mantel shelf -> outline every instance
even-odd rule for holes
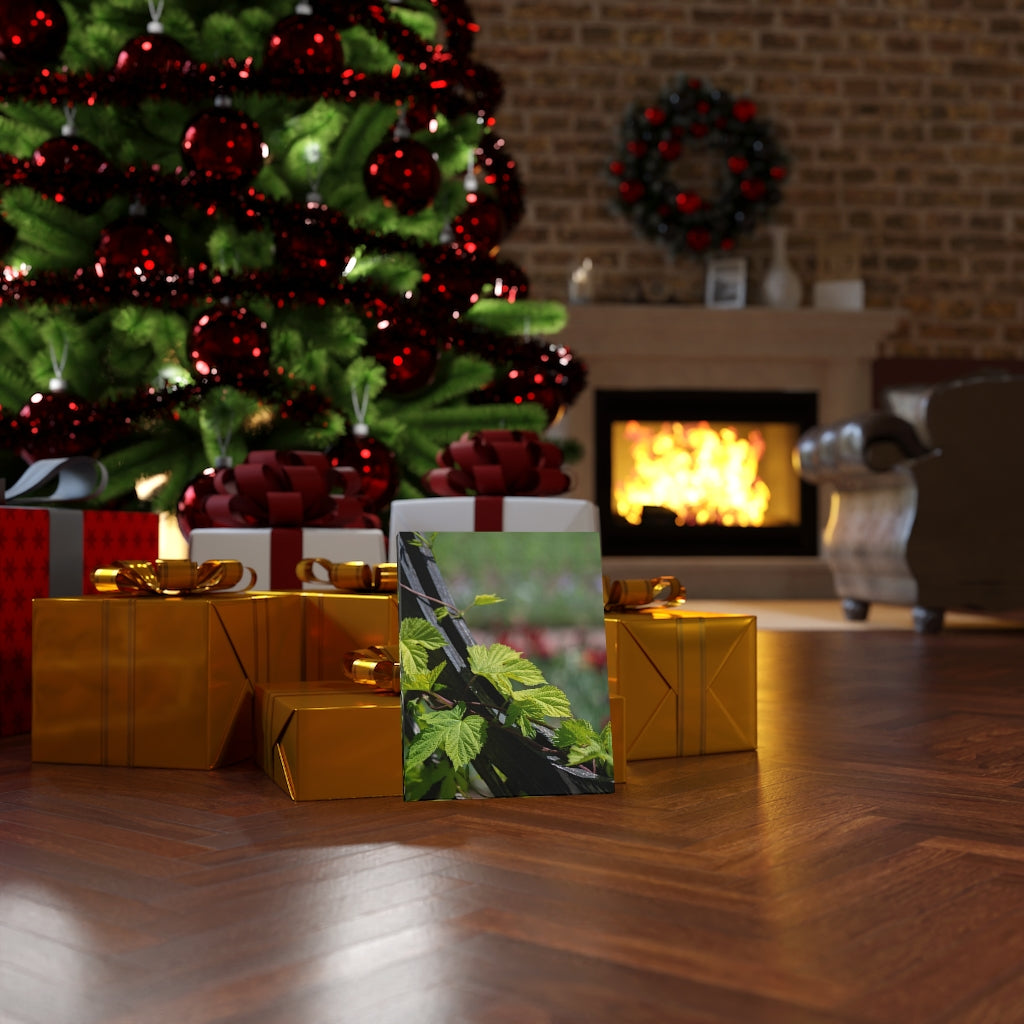
[[[587,365],[587,387],[553,432],[578,443],[583,455],[572,467],[572,496],[596,500],[594,454],[596,448],[594,394],[602,390],[669,391],[798,391],[816,395],[818,422],[832,422],[870,409],[872,366],[886,339],[898,330],[904,315],[894,310],[839,311],[804,308],[786,311],[757,306],[738,310],[709,309],[704,306],[601,303],[569,306],[568,326],[556,337]],[[754,559],[739,573],[735,561],[721,561],[722,572],[716,573],[714,559],[708,560],[694,595],[722,597],[753,596],[743,591],[755,583],[782,597],[821,596],[830,579],[819,559],[805,559],[807,572],[794,570],[792,561]],[[819,497],[819,523],[825,523],[824,494]]]
[[[628,304],[592,304],[569,306],[569,323],[560,337],[585,359],[602,359],[610,355],[652,356],[667,355],[706,358],[743,358],[768,352],[776,359],[872,358],[878,354],[880,342],[898,329],[903,314],[892,310],[838,311],[806,308],[785,311],[758,306],[735,310],[708,309],[704,306]]]

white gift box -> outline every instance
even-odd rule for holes
[[[486,496],[482,497],[437,497],[395,500],[391,503],[388,548],[393,560],[397,553],[397,535],[401,532],[474,532],[484,530],[501,530],[507,532],[600,532],[599,515],[595,503],[586,500],[555,497]]]
[[[379,529],[289,528],[202,528],[192,530],[189,537],[189,559],[195,563],[216,559],[235,559],[256,572],[255,588],[259,590],[312,590],[331,591],[335,589],[330,583],[315,581],[300,583],[295,573],[295,566],[305,558],[322,558],[332,562],[361,561],[375,565],[386,561],[384,532]],[[247,581],[243,580],[234,590],[242,589]]]

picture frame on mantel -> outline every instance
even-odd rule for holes
[[[747,261],[742,258],[708,260],[705,281],[705,307],[713,309],[741,309],[746,307],[747,279]]]

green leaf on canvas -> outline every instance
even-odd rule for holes
[[[428,670],[428,651],[444,648],[446,641],[444,635],[432,624],[423,618],[411,617],[402,620],[399,631],[399,645],[401,669],[404,676],[413,677]]]
[[[405,752],[405,761],[407,765],[415,765],[423,762],[440,749],[445,733],[443,726],[424,728],[408,745]]]
[[[470,715],[457,722],[451,723],[447,728],[444,740],[444,749],[456,769],[469,764],[482,750],[487,724],[486,720],[477,715]]]
[[[509,706],[505,715],[505,724],[510,727],[518,728],[522,734],[528,738],[533,738],[536,734],[536,728],[525,709],[520,704],[512,702]]]
[[[523,657],[519,651],[500,643],[490,645],[475,645],[468,648],[468,659],[471,670],[491,682],[499,692],[506,696],[512,696],[512,681],[528,686],[538,686],[548,683],[538,667]]]
[[[402,673],[402,689],[409,691],[423,691],[427,692],[434,691],[437,680],[446,665],[442,662],[433,668],[425,671]]]
[[[605,727],[599,735],[589,723],[580,719],[573,719],[562,723],[556,731],[553,739],[556,746],[567,751],[567,763],[574,766],[594,761],[600,762],[611,770],[614,766],[610,725]]]
[[[460,702],[454,708],[427,712],[421,715],[422,731],[406,749],[406,763],[423,761],[438,751],[443,751],[456,769],[466,767],[482,750],[487,723],[483,718],[477,715],[466,715],[465,704]]]
[[[531,718],[565,718],[573,715],[568,697],[561,689],[552,685],[543,685],[533,689],[516,691],[511,694],[512,702]]]
[[[498,603],[502,603],[505,599],[493,594],[480,594],[475,596],[472,604],[470,607],[476,606],[489,605]]]

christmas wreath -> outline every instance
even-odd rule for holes
[[[662,92],[655,104],[644,107],[635,104],[624,120],[621,153],[609,166],[616,183],[615,205],[643,235],[676,251],[696,256],[733,250],[739,236],[751,232],[781,198],[781,187],[788,174],[787,159],[776,144],[771,124],[757,117],[757,105],[747,97],[738,99],[695,78],[685,78]],[[723,157],[714,176],[718,190],[712,199],[684,187],[668,175],[671,167],[684,153],[704,149]]]

